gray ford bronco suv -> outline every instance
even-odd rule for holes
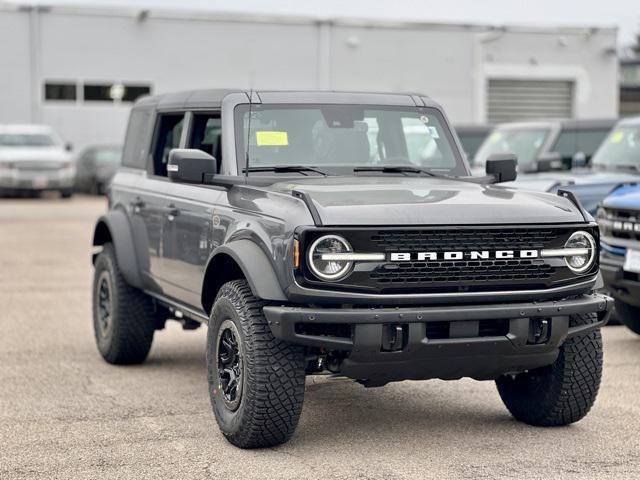
[[[475,378],[495,381],[503,402],[514,417],[533,426],[569,425],[585,416],[596,398],[602,371],[601,326],[607,322],[612,300],[593,291],[600,287],[598,226],[572,195],[526,192],[494,184],[515,179],[516,158],[509,154],[499,154],[486,161],[486,177],[472,177],[458,141],[442,108],[425,96],[414,94],[206,90],[144,98],[133,106],[121,166],[108,191],[108,212],[98,220],[94,235],[93,321],[98,349],[107,362],[119,365],[144,362],[155,334],[170,319],[179,320],[186,329],[208,324],[207,353],[209,395],[220,430],[231,443],[243,448],[268,447],[287,441],[293,434],[302,409],[306,375],[323,373],[350,377],[368,388],[403,380]]]

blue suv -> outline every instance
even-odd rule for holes
[[[615,299],[615,307],[618,318],[634,332],[640,334],[640,184],[633,183],[621,186],[614,190],[602,203],[597,213],[597,218],[601,232],[601,251],[600,266],[606,287]]]

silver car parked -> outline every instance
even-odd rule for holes
[[[48,126],[40,125],[0,125],[0,194],[9,195],[27,194],[36,195],[43,191],[52,190],[60,192],[62,197],[67,198],[72,195],[75,175],[75,166],[70,152],[71,148],[69,144],[65,145],[56,132]]]

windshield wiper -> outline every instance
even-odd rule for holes
[[[367,166],[365,167],[356,167],[352,170],[355,172],[371,172],[394,173],[419,173],[434,177],[443,177],[443,176],[431,172],[417,167],[409,166]]]
[[[248,169],[244,169],[243,172],[273,172],[278,173],[297,172],[302,173],[307,172],[312,172],[317,173],[324,176],[328,176],[328,174],[311,166],[297,165],[277,165],[273,166],[261,166],[249,167]]]

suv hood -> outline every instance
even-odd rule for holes
[[[603,206],[610,208],[619,209],[640,210],[640,186],[636,185],[627,185],[617,189],[602,202]]]
[[[380,176],[311,178],[275,183],[268,190],[289,194],[294,190],[307,193],[313,200],[324,225],[453,225],[561,223],[584,222],[582,214],[570,200],[559,196],[535,192],[528,192],[500,186],[476,184],[462,181],[424,177],[401,177],[386,175]]]
[[[578,198],[584,207],[589,213],[594,214],[600,202],[616,187],[621,184],[640,181],[640,173],[636,174],[628,172],[583,169],[566,172],[549,172],[521,176],[522,180],[517,180],[511,183],[514,187],[523,188],[539,191],[555,192],[559,189],[572,191]]]
[[[0,161],[9,161],[14,162],[26,160],[27,161],[54,161],[58,162],[71,160],[71,156],[66,150],[61,147],[38,147],[34,148],[24,147],[0,147]]]

